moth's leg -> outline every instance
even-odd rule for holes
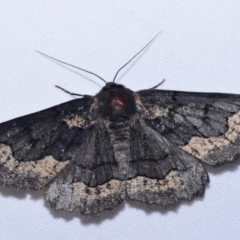
[[[70,92],[63,88],[57,85],[54,87],[58,88],[63,91],[71,95],[85,97],[92,98],[94,97],[90,95],[86,95],[75,93]]]

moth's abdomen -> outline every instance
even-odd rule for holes
[[[119,168],[119,172],[121,180],[122,179],[126,179],[127,177],[128,170],[129,166],[130,152],[130,124],[129,120],[123,120],[125,121],[112,122],[108,122],[107,125],[107,129],[109,133],[110,139],[111,142],[114,150],[114,156]]]

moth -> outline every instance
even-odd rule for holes
[[[123,202],[126,197],[148,205],[156,204],[165,207],[176,204],[183,200],[191,200],[199,196],[203,196],[205,187],[209,181],[208,174],[203,164],[217,166],[232,162],[239,157],[240,149],[240,95],[215,93],[205,93],[159,90],[155,88],[135,92],[120,84],[115,83],[116,75],[126,64],[116,74],[113,82],[107,82],[94,73],[90,73],[102,79],[107,84],[94,96],[81,95],[82,97],[47,109],[0,124],[0,185],[6,187],[15,187],[19,189],[29,188],[34,190],[45,189],[45,198],[54,209],[70,212],[77,208],[82,215],[96,215],[105,210],[111,210]]]

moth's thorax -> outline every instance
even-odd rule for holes
[[[136,109],[135,96],[134,92],[129,89],[126,88],[122,85],[117,84],[113,83],[107,83],[105,87],[96,95],[96,99],[97,98],[99,103],[98,110],[99,114],[104,118],[108,117],[109,118],[113,117],[115,118],[124,116],[125,117],[129,117],[133,116],[136,112]]]

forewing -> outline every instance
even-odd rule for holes
[[[128,178],[126,182],[127,193],[130,198],[144,203],[148,205],[155,204],[161,205],[163,207],[174,204],[182,200],[190,200],[198,196],[202,196],[204,193],[205,186],[208,182],[208,175],[202,164],[195,158],[182,150],[177,148],[166,139],[147,125],[140,118],[131,128],[131,153],[130,170]]]
[[[84,98],[71,101],[42,111],[25,116],[0,124],[0,185],[9,186],[14,186],[18,188],[24,188],[29,187],[33,189],[39,189],[43,187],[63,169],[67,164],[71,163],[73,157],[71,154],[73,149],[81,145],[92,130],[92,124],[90,116],[90,108],[93,103],[93,99],[89,98]]]
[[[211,165],[220,165],[227,162],[231,162],[239,156],[240,150],[240,95],[211,93],[201,93],[181,92],[157,90],[147,90],[136,93],[140,96],[139,109],[140,107],[142,112],[141,116],[145,119],[146,124],[165,137],[170,142],[186,152]]]

